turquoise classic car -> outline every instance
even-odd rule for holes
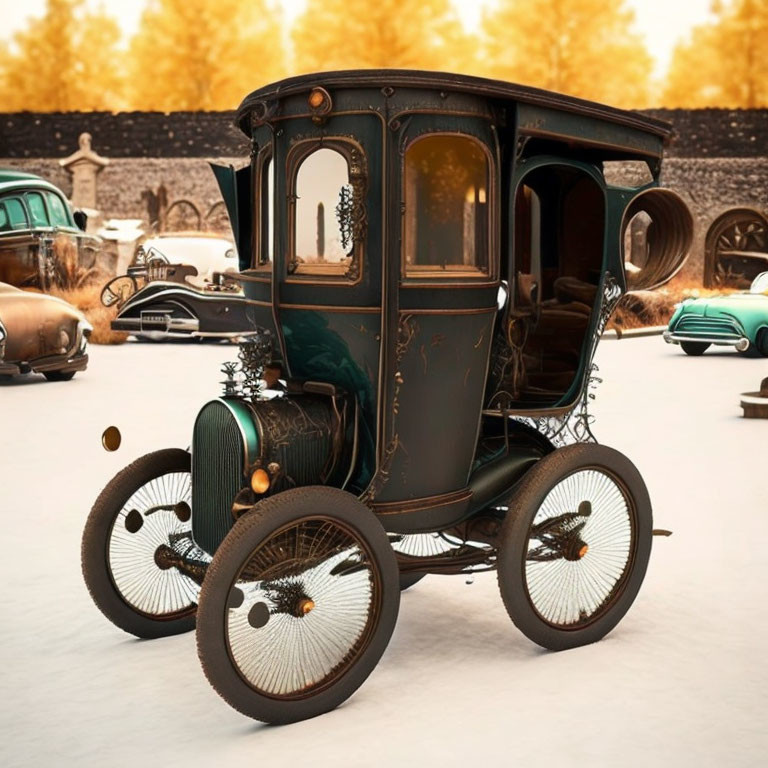
[[[753,281],[749,291],[708,298],[688,299],[678,306],[663,336],[666,342],[680,345],[687,355],[702,355],[711,345],[732,346],[739,352],[748,356],[768,356],[768,271],[759,274]]]

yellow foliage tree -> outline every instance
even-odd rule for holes
[[[465,68],[468,60],[469,40],[449,0],[359,0],[355,4],[344,0],[309,0],[305,11],[296,21],[292,35],[295,50],[296,72],[302,72],[356,68],[394,68],[448,70],[457,71]]]
[[[116,50],[121,36],[117,23],[103,12],[88,12],[84,10],[84,0],[47,0],[45,15],[29,22],[28,27],[14,36],[15,45],[0,57],[0,108],[4,111],[30,110],[39,111],[101,110],[118,109],[121,105],[122,83],[118,67],[119,57]]]
[[[610,2],[603,0],[502,0],[499,4],[485,13],[482,20],[483,55],[477,65],[483,74],[527,85],[535,86],[617,106],[637,108],[646,106],[652,62],[640,36],[632,30],[633,12],[626,7],[625,0]]]
[[[131,42],[129,98],[132,108],[143,110],[210,110],[235,108],[248,91],[284,75],[284,51],[282,43],[282,17],[276,7],[259,0],[150,0],[141,18],[139,29]]]
[[[768,107],[768,0],[736,0],[728,5],[714,4],[713,9],[715,17],[713,22],[694,27],[689,39],[676,45],[667,78],[663,101],[665,106],[694,108],[711,107],[753,108]]]

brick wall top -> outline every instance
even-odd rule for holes
[[[93,136],[93,149],[107,158],[134,157],[235,157],[249,154],[246,138],[233,126],[234,112],[179,112],[169,113],[147,112],[106,113],[102,112],[78,113],[0,113],[0,158],[55,158],[67,156],[76,149],[79,134],[87,130]],[[721,109],[679,110],[655,109],[645,113],[673,123],[677,136],[666,154],[673,157],[755,157],[768,155],[768,110],[729,110]]]
[[[247,139],[234,125],[234,111],[221,112],[138,112],[112,113],[98,112],[32,113],[28,112],[0,114],[0,157],[12,158],[39,157],[51,158],[64,157],[72,153],[78,146],[78,137],[83,131],[92,134],[92,146],[97,153],[108,158],[143,157],[212,157],[248,155],[249,147]]]

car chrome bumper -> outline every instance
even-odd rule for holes
[[[662,336],[665,342],[675,344],[679,344],[683,342],[704,343],[725,346],[733,346],[739,351],[746,351],[750,345],[749,339],[745,337],[706,335],[695,335],[674,333],[668,330],[663,332]]]
[[[199,328],[199,320],[190,318],[175,318],[157,313],[142,314],[141,318],[116,318],[111,323],[112,330],[159,338],[197,335]]]
[[[33,360],[14,363],[0,362],[0,375],[18,375],[32,372],[41,373],[48,371],[75,372],[85,370],[89,359],[87,354],[73,356],[63,355],[51,356]]]

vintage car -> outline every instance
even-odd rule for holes
[[[119,311],[111,323],[112,330],[126,332],[155,341],[170,338],[235,338],[252,331],[255,320],[255,302],[244,296],[236,274],[231,271],[231,259],[236,257],[231,242],[215,237],[215,243],[228,246],[219,259],[209,260],[196,266],[185,260],[185,251],[176,254],[178,261],[171,262],[165,251],[159,250],[156,238],[144,244],[127,273],[112,279],[102,290],[101,301],[107,307],[116,306]],[[200,276],[199,268],[206,270],[204,280]],[[215,271],[217,266],[227,266],[227,270]]]
[[[768,356],[768,270],[758,275],[753,281],[749,291],[722,296],[685,299],[676,309],[663,336],[666,342],[679,345],[687,355],[700,356],[712,345],[733,347],[742,354],[755,357]]]
[[[198,274],[187,278],[188,282],[201,288],[214,280],[215,275],[222,273],[238,273],[237,254],[233,243],[227,238],[204,232],[175,232],[161,234],[147,238],[138,246],[131,267],[145,263],[146,254],[153,253],[170,264],[181,264],[194,267]]]
[[[682,265],[692,238],[692,217],[678,196],[658,186],[663,150],[672,126],[639,114],[499,81],[434,72],[369,70],[305,75],[261,88],[242,101],[236,122],[252,143],[251,165],[217,172],[235,232],[244,291],[254,303],[253,334],[240,343],[239,362],[225,366],[224,394],[203,405],[192,428],[191,450],[165,448],[137,459],[109,482],[94,504],[82,537],[84,579],[97,606],[119,628],[143,638],[196,630],[198,652],[208,680],[224,699],[243,714],[272,723],[293,722],[329,711],[353,694],[380,660],[396,623],[401,591],[427,574],[469,574],[496,569],[502,598],[512,620],[532,641],[553,650],[596,642],[614,628],[635,600],[648,564],[653,530],[650,500],[642,477],[626,456],[594,441],[588,409],[594,378],[593,354],[608,318],[623,292],[661,285]],[[655,222],[642,263],[625,271],[624,232],[638,214]],[[604,178],[604,161],[644,162],[653,180],[636,188],[611,186]]]
[[[87,343],[92,327],[81,312],[63,300],[49,295],[21,290],[4,283],[0,283],[0,378],[7,379],[15,375],[33,372],[41,373],[50,381],[68,381],[79,371],[85,370],[88,364]]]
[[[45,290],[58,281],[61,269],[70,269],[73,264],[87,270],[96,267],[102,239],[84,232],[86,220],[82,211],[73,212],[66,198],[57,187],[38,176],[13,170],[0,170],[0,281],[19,287],[32,286]]]

